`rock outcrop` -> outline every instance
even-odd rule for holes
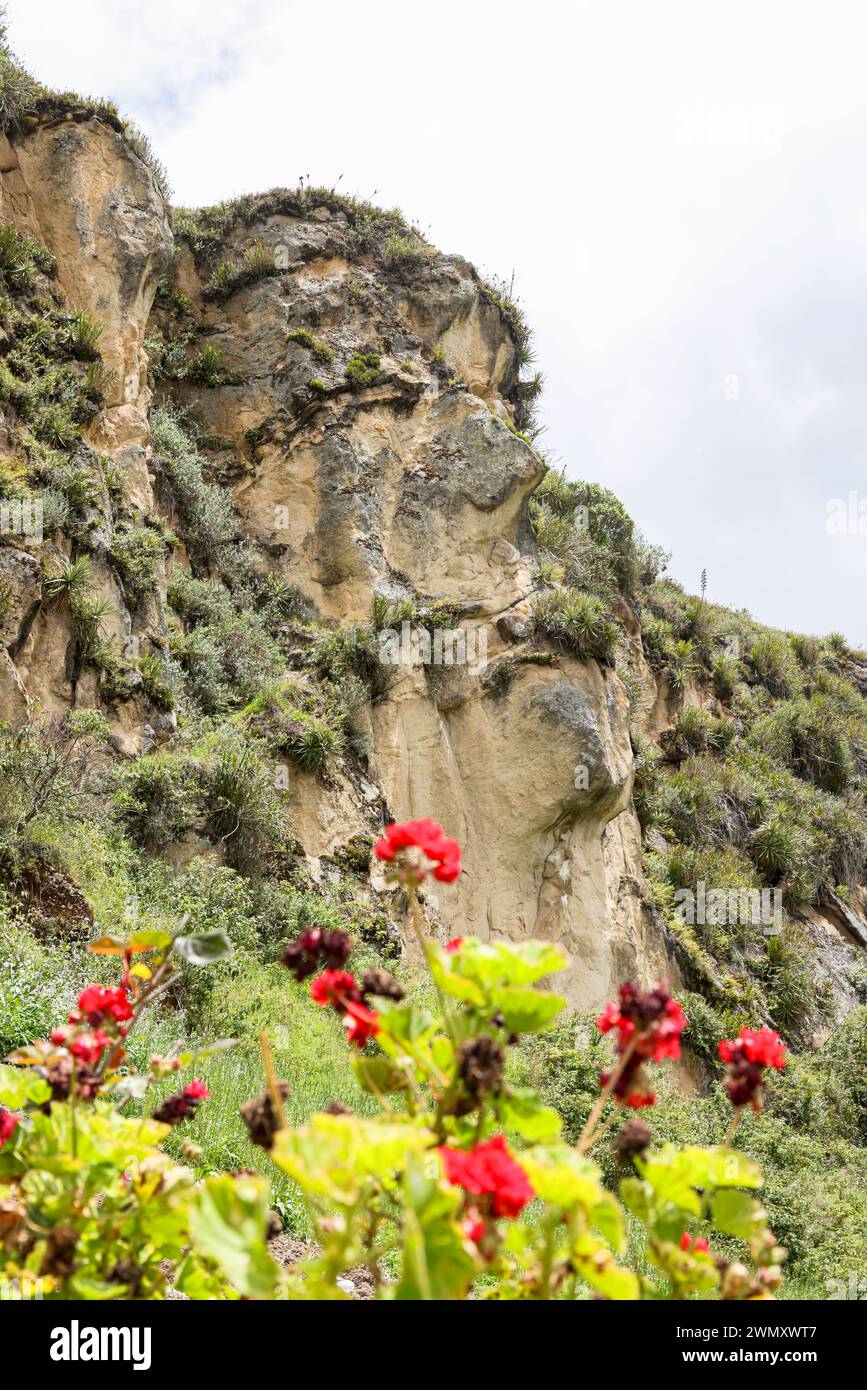
[[[292,828],[311,865],[390,818],[432,815],[464,844],[466,871],[455,888],[428,897],[432,921],[446,935],[465,929],[484,937],[542,937],[562,942],[572,959],[565,986],[576,1005],[597,1005],[625,975],[681,981],[680,961],[644,886],[640,826],[631,800],[634,763],[627,692],[613,668],[531,639],[537,554],[527,504],[545,466],[520,430],[520,339],[508,310],[463,259],[438,255],[407,231],[348,215],[338,199],[305,190],[246,200],[233,215],[173,240],[170,215],[153,175],[117,129],[96,119],[45,122],[7,141],[2,152],[2,215],[52,251],[66,301],[99,319],[106,380],[101,407],[84,431],[85,464],[99,474],[85,541],[57,530],[39,547],[0,547],[0,580],[7,595],[0,628],[0,717],[14,723],[25,716],[28,697],[53,714],[71,705],[104,705],[113,723],[115,748],[129,758],[144,754],[171,734],[139,683],[109,699],[93,673],[72,667],[70,615],[45,601],[40,561],[88,553],[107,635],[145,654],[166,638],[165,567],[160,565],[154,599],[140,604],[113,558],[116,537],[141,514],[178,520],[153,483],[162,468],[147,431],[154,376],[157,400],[170,396],[196,420],[209,474],[232,498],[241,535],[254,546],[260,570],[292,588],[322,625],[367,622],[373,597],[416,614],[409,636],[433,643],[448,612],[450,637],[440,656],[386,666],[365,711],[367,764],[321,779],[293,768],[287,801]],[[629,609],[622,618],[640,680],[633,725],[652,740],[667,730],[682,701],[646,663],[637,619]],[[147,338],[165,360],[149,379]],[[196,571],[219,573],[216,551]],[[179,541],[174,562],[190,563]]]

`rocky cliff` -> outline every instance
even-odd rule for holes
[[[625,975],[668,978],[726,996],[731,983],[708,952],[672,929],[670,912],[645,875],[646,851],[670,849],[670,827],[641,826],[632,789],[636,766],[656,768],[654,788],[714,746],[675,748],[684,708],[729,723],[709,661],[678,666],[646,636],[661,614],[616,578],[605,622],[593,608],[562,614],[563,573],[552,567],[551,517],[579,540],[587,508],[576,521],[548,490],[540,530],[537,489],[550,474],[531,440],[526,331],[513,305],[459,257],[440,255],[398,217],[319,189],[283,190],[197,213],[171,212],[150,166],[116,121],[63,103],[46,106],[3,139],[1,151],[4,279],[2,417],[5,496],[14,506],[42,502],[42,538],[8,524],[1,548],[0,718],[11,724],[75,707],[103,710],[116,763],[167,768],[221,724],[260,740],[280,819],[275,846],[316,881],[368,846],[384,820],[430,814],[464,845],[466,871],[454,890],[427,898],[432,931],[558,940],[572,957],[567,987],[574,1004],[597,1005]],[[810,935],[818,975],[832,981],[837,1010],[856,999],[850,974],[867,937],[859,890],[864,871],[853,859],[850,896],[817,886],[791,908]],[[156,847],[178,864],[203,851],[232,856],[237,846],[202,803]],[[364,892],[402,926],[402,905],[373,874]],[[751,657],[740,676],[759,680]]]

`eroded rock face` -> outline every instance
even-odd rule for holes
[[[324,621],[368,620],[373,592],[457,605],[489,662],[508,658],[509,644],[527,634],[535,550],[526,504],[545,467],[510,424],[509,387],[515,376],[515,346],[498,309],[483,296],[471,268],[458,258],[437,258],[413,274],[395,275],[354,248],[339,218],[270,215],[229,233],[218,256],[238,265],[246,248],[261,241],[276,248],[289,268],[216,300],[185,251],[178,283],[203,316],[208,338],[238,381],[205,390],[172,384],[202,414],[216,474],[232,486],[247,536],[265,545],[273,572],[298,587]],[[550,652],[548,665],[517,661],[506,682],[488,682],[486,662],[399,671],[369,712],[370,769],[391,818],[433,815],[464,845],[466,870],[456,886],[430,897],[431,915],[445,934],[468,930],[484,938],[541,936],[561,942],[573,959],[565,986],[575,1003],[596,1005],[625,971],[647,978],[673,970],[641,898],[640,831],[631,808],[632,758],[625,691],[614,673]],[[322,853],[323,827],[339,838],[340,798],[311,782],[293,795],[293,825],[309,853]],[[366,381],[351,380],[358,354],[373,365]],[[356,828],[344,809],[344,840]]]
[[[0,645],[14,656],[28,633],[40,605],[42,592],[42,570],[36,557],[28,552],[5,546],[0,549],[0,592],[2,599],[0,606]]]
[[[640,831],[631,808],[632,760],[628,734],[626,697],[619,679],[595,665],[561,658],[554,666],[520,666],[504,693],[491,694],[478,677],[456,705],[436,694],[434,699],[423,674],[406,675],[371,712],[375,769],[394,817],[405,819],[423,807],[451,830],[464,845],[466,870],[455,887],[436,894],[436,906],[449,935],[467,930],[482,937],[543,938],[560,942],[573,960],[565,984],[574,1003],[595,1006],[624,967],[643,976],[666,967],[663,950],[643,914],[640,895]]]
[[[150,399],[144,338],[158,280],[173,250],[169,213],[152,173],[117,130],[96,117],[83,120],[48,120],[2,141],[0,148],[0,217],[36,238],[57,258],[56,282],[70,310],[84,310],[102,326],[99,342],[104,399],[71,460],[95,489],[85,549],[91,554],[93,597],[105,603],[100,632],[121,650],[137,625],[108,560],[114,526],[104,476],[112,471],[126,509],[146,515],[153,511],[148,418]],[[70,658],[70,625],[66,614],[43,603],[43,561],[49,573],[73,554],[68,538],[58,532],[22,551],[0,544],[0,583],[10,591],[0,610],[0,642],[6,650],[0,673],[0,717],[14,724],[24,718],[29,703],[47,717],[60,714],[71,705],[99,705],[96,673],[75,671]],[[133,724],[132,745],[142,748],[142,711],[128,708],[112,713],[117,727]],[[4,425],[10,454],[18,448],[14,429]]]
[[[111,378],[107,388],[107,404],[95,433],[99,446],[112,449],[148,440],[147,417],[146,357],[143,348],[145,329],[159,276],[165,268],[172,243],[167,209],[150,170],[133,152],[123,136],[96,118],[47,125],[11,140],[9,167],[2,174],[3,213],[37,236],[57,257],[59,282],[71,304],[94,315],[104,325],[100,348]]]

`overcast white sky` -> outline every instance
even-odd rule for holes
[[[867,515],[867,85],[864,79],[867,8],[858,0],[726,0],[595,0],[567,5],[564,0],[442,0],[428,7],[390,0],[303,0],[8,0],[11,39],[21,58],[50,85],[111,97],[149,133],[181,204],[203,203],[310,178],[405,210],[443,250],[461,252],[486,271],[510,277],[536,331],[537,363],[546,376],[544,443],[572,476],[596,479],[616,491],[648,537],[672,550],[671,572],[692,589],[706,566],[712,599],[751,609],[763,621],[806,631],[839,630],[866,647],[867,534],[828,534],[828,502],[855,492]]]

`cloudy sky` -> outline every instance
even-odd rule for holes
[[[712,599],[749,609],[761,620],[802,631],[839,631],[866,647],[867,535],[858,535],[858,504],[867,534],[867,116],[861,0],[727,0],[614,0],[566,5],[560,0],[443,0],[427,8],[389,0],[332,0],[328,6],[272,0],[8,0],[11,39],[20,56],[48,84],[112,98],[148,132],[170,175],[177,203],[198,204],[309,178],[405,210],[444,251],[460,251],[486,272],[510,279],[536,331],[537,360],[546,377],[544,444],[570,476],[597,479],[620,495],[647,536],[672,551],[671,572],[692,589],[706,567]],[[835,526],[834,499],[849,503],[850,518]]]

